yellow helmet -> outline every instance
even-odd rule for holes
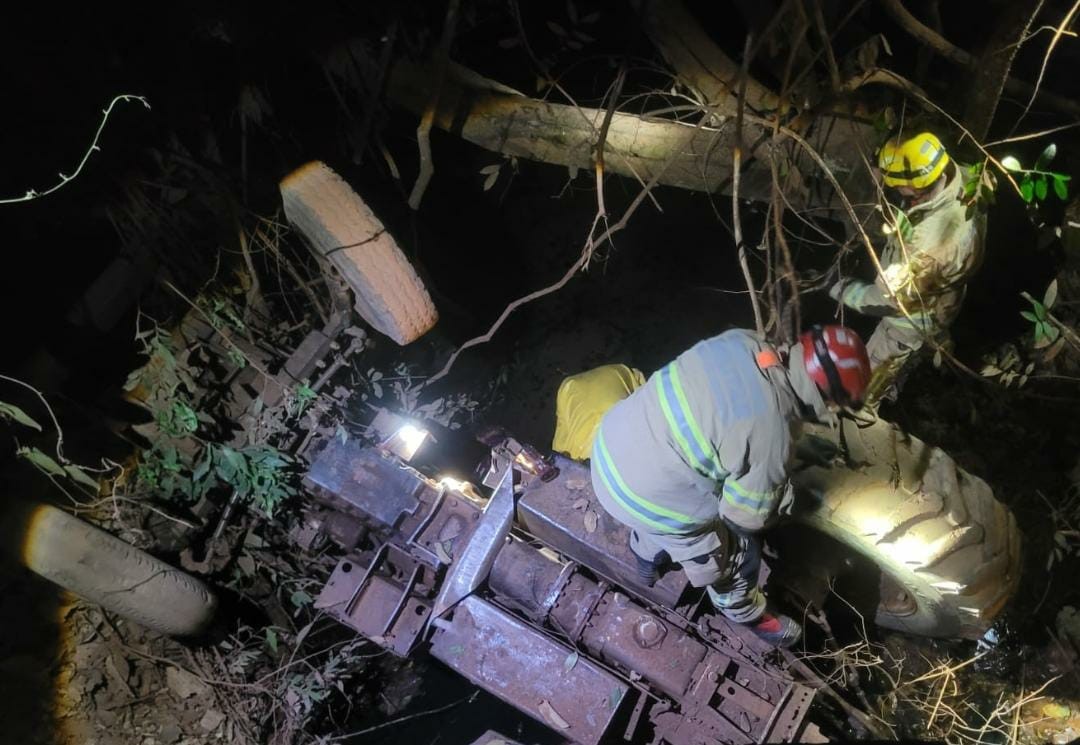
[[[949,162],[949,158],[940,140],[931,132],[922,132],[906,140],[892,139],[885,143],[879,152],[878,165],[884,176],[885,185],[892,187],[903,186],[921,189],[927,187],[937,180]]]

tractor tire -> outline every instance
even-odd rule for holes
[[[422,281],[395,241],[372,211],[342,178],[322,162],[314,161],[299,168],[281,181],[280,187],[286,217],[302,233],[317,256],[333,265],[354,293],[356,310],[371,326],[403,346],[427,332],[437,321],[438,313]]]
[[[996,499],[985,481],[965,472],[946,454],[880,419],[863,429],[846,420],[839,429],[808,425],[800,442],[800,450],[820,453],[832,446],[837,453],[845,445],[849,467],[820,464],[803,466],[792,478],[799,496],[794,517],[839,542],[877,567],[881,579],[874,611],[877,625],[909,633],[940,638],[978,638],[986,632],[1017,586],[1020,576],[1021,539],[1014,516]]]
[[[33,508],[29,513],[22,550],[22,561],[30,570],[82,598],[158,632],[172,636],[195,636],[205,630],[213,618],[217,605],[217,598],[202,582],[109,534],[52,506],[42,505]]]

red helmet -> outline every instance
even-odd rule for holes
[[[864,343],[855,331],[840,325],[815,325],[799,337],[803,347],[803,361],[809,376],[827,398],[841,405],[858,407],[863,401],[871,373],[868,357]]]

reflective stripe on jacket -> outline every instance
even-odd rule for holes
[[[799,420],[799,403],[783,365],[762,368],[757,362],[757,354],[767,347],[752,332],[733,330],[701,342],[652,375],[645,385],[609,410],[601,422],[592,453],[592,480],[599,499],[607,511],[624,523],[657,534],[688,537],[702,534],[721,516],[735,527],[749,531],[761,529],[770,518],[787,486],[787,464],[793,440],[792,423]],[[812,408],[825,408],[820,396],[807,378],[815,401]]]

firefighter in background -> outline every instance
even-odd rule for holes
[[[901,205],[889,205],[892,212],[887,243],[879,259],[883,270],[873,283],[856,280],[842,280],[831,287],[829,295],[855,311],[882,318],[866,345],[873,373],[866,400],[867,407],[874,410],[882,398],[894,399],[915,355],[930,341],[932,347],[950,345],[949,327],[959,313],[967,282],[981,264],[984,249],[985,217],[979,210],[969,209],[965,195],[965,168],[951,160],[939,139],[928,131],[909,138],[894,137],[880,149],[878,164],[885,185],[901,196]]]
[[[692,585],[706,588],[714,606],[729,620],[747,625],[755,634],[776,646],[791,646],[802,633],[798,621],[768,609],[758,579],[761,556],[759,533],[773,522],[782,506],[790,506],[792,495],[787,476],[795,438],[802,420],[830,420],[834,406],[859,407],[871,374],[865,348],[857,333],[838,325],[806,331],[789,350],[773,348],[752,331],[732,330],[696,344],[612,406],[601,418],[592,444],[591,479],[599,502],[612,517],[631,528],[630,547],[637,558],[640,578],[648,586],[657,580],[659,567],[671,560],[680,563]]]

